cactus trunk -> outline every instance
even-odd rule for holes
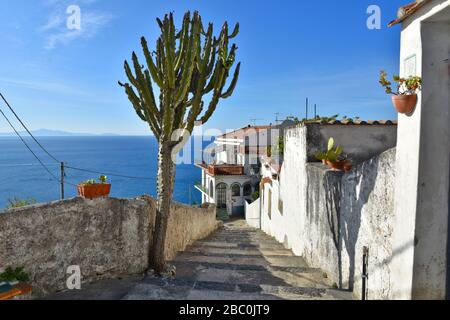
[[[158,159],[157,190],[158,195],[157,210],[153,240],[153,245],[152,264],[156,274],[160,274],[164,271],[166,254],[166,239],[167,229],[174,186],[175,170],[175,165],[172,160],[172,150],[169,143],[160,141]]]

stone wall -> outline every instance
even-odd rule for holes
[[[369,262],[368,299],[391,299],[392,276],[390,263],[392,254],[394,215],[395,149],[392,149],[355,167],[350,173],[335,172],[329,170],[321,164],[307,164],[307,170],[308,188],[307,195],[306,223],[303,230],[303,239],[305,243],[303,255],[311,266],[322,268],[339,287],[353,291],[356,297],[361,298],[361,277],[363,253],[363,247],[369,248]]]
[[[109,198],[93,200],[87,200],[79,198],[15,209],[0,213],[0,268],[21,266],[30,274],[36,295],[43,295],[66,288],[66,268],[74,264],[80,266],[84,283],[99,279],[144,273],[149,267],[149,260],[156,210],[155,200],[148,196],[135,199],[117,199]],[[217,229],[215,207],[203,209],[174,204],[169,221],[167,241],[167,258],[170,259],[192,242],[208,235]]]

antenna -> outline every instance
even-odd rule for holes
[[[306,98],[306,115],[305,119],[308,120],[309,103],[309,98]]]
[[[279,116],[282,114],[278,112],[273,114],[276,116],[275,123],[276,124],[277,124],[282,121],[280,119],[279,121]]]

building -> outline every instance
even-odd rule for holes
[[[413,2],[399,9],[397,19],[391,22],[390,27],[399,24],[401,28],[400,75],[406,77],[413,75],[421,76],[424,84],[420,93],[416,109],[412,115],[399,115],[398,124],[398,138],[396,162],[395,208],[396,222],[394,229],[395,238],[394,249],[395,254],[392,258],[393,275],[398,281],[394,283],[394,298],[403,299],[443,299],[450,296],[449,261],[450,254],[449,245],[449,188],[450,166],[450,9],[450,0],[423,0]]]
[[[225,134],[217,137],[213,144],[204,150],[204,162],[196,165],[202,169],[202,177],[201,184],[195,188],[202,193],[202,203],[214,203],[220,211],[224,212],[230,216],[239,216],[244,217],[246,200],[250,202],[259,192],[261,160],[261,156],[270,154],[272,149],[272,145],[276,144],[283,132],[284,128],[294,123],[288,120],[278,125],[254,126],[248,126]]]

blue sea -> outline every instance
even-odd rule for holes
[[[112,184],[111,197],[135,197],[145,194],[156,195],[157,156],[158,143],[154,137],[99,136],[75,137],[37,137],[38,141],[57,159],[65,162],[69,166],[108,173],[117,173],[121,175],[141,177],[146,178],[137,180],[119,177],[109,176],[108,180]],[[0,137],[0,209],[6,207],[9,199],[16,197],[23,199],[32,198],[39,202],[46,202],[60,199],[60,183],[50,176],[18,138],[10,137]],[[201,170],[192,164],[177,165],[177,171],[174,195],[174,200],[186,204],[199,204],[201,200],[201,195],[193,186],[201,180]],[[26,137],[26,141],[55,176],[60,177],[60,165],[53,160],[35,145],[31,139]],[[98,174],[88,173],[67,169],[65,179],[70,183],[75,184],[93,178],[98,178]],[[76,197],[76,187],[66,183],[65,188],[65,198]],[[193,154],[196,146],[191,147]],[[209,141],[202,144],[207,145]]]

